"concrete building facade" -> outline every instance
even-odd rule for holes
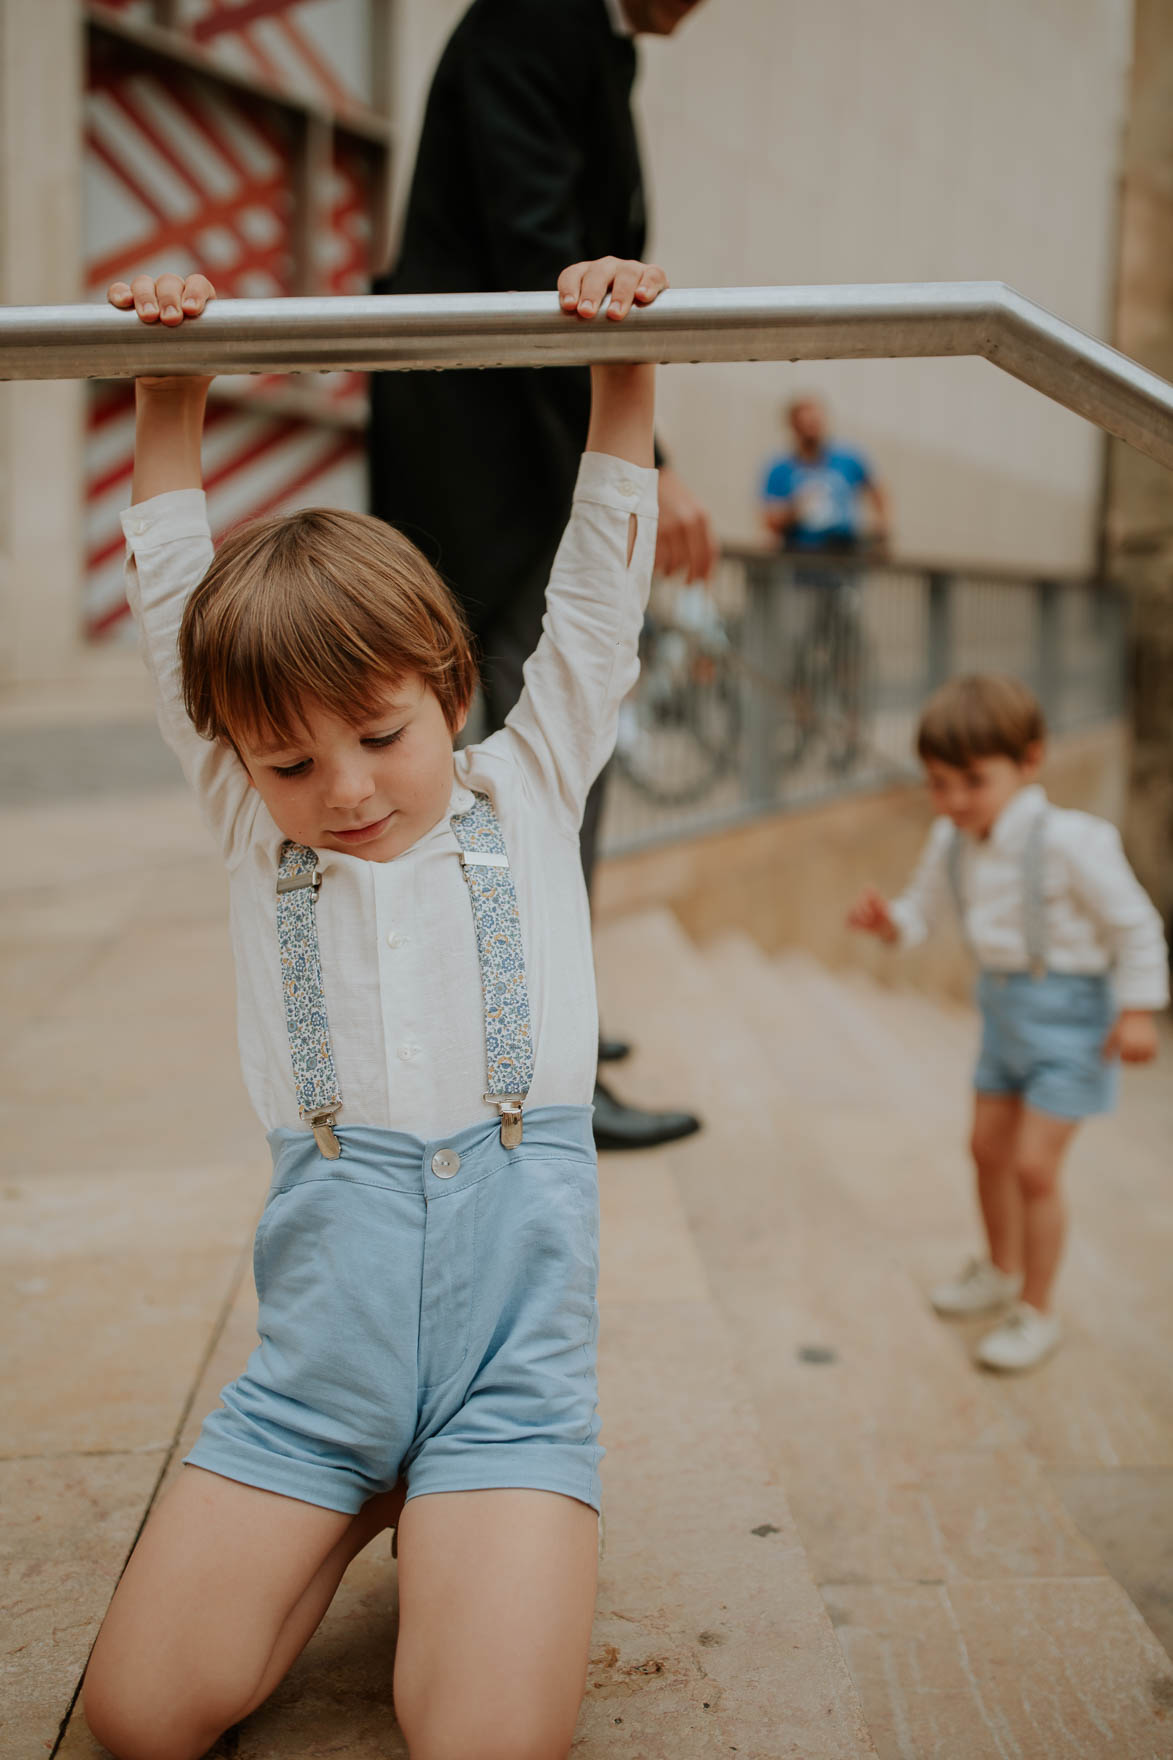
[[[977,9],[960,0],[908,0],[880,9],[858,0],[707,0],[669,42],[645,42],[638,95],[652,198],[653,250],[679,285],[1001,278],[1099,336],[1112,331],[1119,176],[1131,57],[1132,0],[993,0]],[[898,549],[909,556],[1052,573],[1094,566],[1102,506],[1104,443],[1095,430],[979,361],[872,362],[667,369],[662,378],[662,429],[679,467],[711,506],[723,536],[751,537],[762,461],[778,441],[778,405],[794,390],[812,388],[829,397],[839,433],[866,448],[893,491]],[[0,289],[6,302],[68,301],[82,296],[80,126],[84,9],[74,0],[0,0],[5,119],[0,184]],[[80,400],[76,386],[5,386],[0,409],[0,666],[8,678],[34,678],[110,661],[79,638]],[[394,201],[401,203],[431,69],[466,0],[371,0],[386,29],[396,142]]]

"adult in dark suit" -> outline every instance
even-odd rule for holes
[[[643,184],[631,103],[638,32],[668,35],[699,0],[475,0],[445,47],[429,93],[396,267],[375,289],[396,294],[553,289],[562,267],[598,256],[642,257],[646,230]],[[549,571],[569,510],[590,409],[587,368],[378,374],[372,380],[371,507],[418,543],[461,599],[481,649],[484,699],[491,727],[500,726],[521,691],[522,666],[538,640]],[[698,579],[711,573],[716,549],[705,509],[661,458],[658,569]],[[601,1083],[596,1094],[596,1137],[600,1147],[650,1147],[698,1128],[690,1113],[652,1113],[623,1105]],[[588,801],[582,834],[584,870],[590,886],[603,784],[601,777]]]

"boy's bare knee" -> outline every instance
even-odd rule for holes
[[[207,1743],[197,1747],[192,1740],[183,1740],[183,1731],[163,1730],[126,1696],[113,1696],[86,1687],[83,1697],[83,1710],[86,1723],[94,1739],[117,1760],[193,1760],[206,1751]]]
[[[1052,1196],[1056,1188],[1058,1167],[1050,1160],[1025,1157],[1018,1160],[1015,1167],[1015,1173],[1022,1198],[1028,1202],[1042,1200]]]
[[[994,1180],[1009,1176],[1013,1173],[1012,1157],[1007,1153],[1007,1145],[1001,1136],[984,1131],[979,1128],[972,1133],[969,1146],[979,1177],[985,1180]]]
[[[548,1720],[520,1709],[515,1716],[495,1717],[493,1729],[485,1729],[483,1721],[466,1719],[460,1716],[437,1719],[427,1728],[409,1736],[410,1760],[566,1760],[572,1735],[560,1726],[556,1730]]]
[[[83,1686],[82,1709],[91,1735],[118,1760],[198,1760],[236,1718],[231,1712],[220,1721],[213,1715],[196,1719],[172,1705],[161,1706],[150,1690],[140,1691],[134,1682],[110,1680],[91,1671]]]

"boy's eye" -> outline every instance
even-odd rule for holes
[[[400,728],[388,734],[380,736],[370,736],[363,739],[362,744],[375,748],[385,748],[397,742],[401,737],[404,729]]]
[[[273,766],[273,773],[283,778],[295,777],[305,773],[309,767],[310,761],[306,759],[289,766]]]

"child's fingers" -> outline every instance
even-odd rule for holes
[[[126,309],[133,304],[134,298],[130,285],[124,281],[117,281],[109,285],[107,292],[107,302],[119,309]]]
[[[159,315],[159,307],[155,281],[151,276],[141,275],[134,278],[130,285],[135,310],[139,318],[146,322],[155,322]]]
[[[582,318],[594,318],[611,286],[619,260],[612,256],[587,263],[583,274],[577,309]]]
[[[610,320],[621,321],[631,308],[637,288],[641,282],[645,266],[637,261],[629,260],[618,263],[612,278],[607,315]]]
[[[200,316],[208,303],[216,299],[216,290],[208,278],[198,273],[187,277],[183,284],[182,297],[182,307],[184,315],[188,317]]]
[[[175,274],[165,274],[157,278],[155,286],[161,321],[167,325],[176,325],[183,321],[182,299],[184,290],[183,278]]]
[[[654,264],[644,264],[635,293],[635,302],[642,305],[649,304],[668,287],[669,283],[666,272],[659,266]]]
[[[585,261],[568,266],[562,271],[558,279],[558,290],[561,304],[568,312],[576,310],[579,302],[583,277],[588,266]]]

